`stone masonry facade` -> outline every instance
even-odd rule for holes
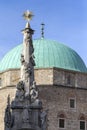
[[[39,89],[39,98],[42,100],[43,104],[43,109],[48,109],[48,130],[80,130],[80,120],[83,120],[85,123],[85,128],[87,128],[87,74],[73,71],[69,71],[61,69],[53,68],[49,68],[51,69],[39,69],[35,70],[35,79]],[[3,80],[2,80],[4,83],[0,90],[0,130],[4,130],[4,113],[6,105],[8,93],[9,95],[10,93],[11,99],[13,99],[15,95],[16,88],[15,86],[19,79],[19,70],[10,70],[6,72],[0,74],[0,78],[2,79],[9,80],[4,82]],[[64,120],[64,127],[63,129],[59,127],[59,119],[60,119],[63,118]],[[70,105],[70,99],[74,99],[75,103],[75,104],[74,108],[71,108]]]
[[[84,118],[87,125],[87,93],[84,89],[68,88],[57,86],[38,86],[39,88],[39,94],[41,101],[42,99],[43,105],[43,109],[48,109],[48,130],[61,130],[63,129],[59,129],[59,124],[60,114],[64,114],[65,125],[65,129],[63,130],[80,130],[80,126],[79,121],[80,123],[80,117],[81,115],[85,117]],[[4,130],[4,113],[6,105],[6,100],[9,93],[11,97],[12,100],[15,94],[15,87],[7,87],[7,88],[0,90],[0,129],[3,130]],[[70,108],[69,102],[70,98],[74,98],[76,103],[76,105],[74,109]]]
[[[83,88],[87,89],[87,73],[78,72],[69,70],[62,69],[56,68],[42,68],[40,69],[35,69],[34,74],[35,72],[35,80],[37,85],[59,85],[69,87]],[[4,72],[0,73],[0,88],[6,87],[9,86],[15,86],[19,80],[20,78],[20,70],[18,69],[10,69]]]

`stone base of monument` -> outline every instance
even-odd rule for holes
[[[27,102],[27,99],[22,100],[24,101],[20,101],[14,100],[11,104],[12,115],[11,117],[13,118],[11,126],[11,130],[41,130],[41,117],[42,103],[41,101],[37,99],[35,102],[31,103],[30,104],[28,100]]]
[[[39,126],[35,127],[31,126],[27,126],[25,125],[24,127],[24,125],[20,128],[16,130],[41,130],[41,128],[37,127]]]
[[[16,129],[19,130],[36,130],[30,126],[21,126],[23,127]]]
[[[21,101],[17,96],[14,100],[14,102],[13,100],[10,106],[10,99],[8,96],[8,102],[7,107],[5,111],[5,130],[46,130],[47,125],[46,121],[47,119],[47,115],[46,111],[42,111],[42,102],[38,99],[37,99],[33,102],[31,102],[27,99],[29,98],[23,98]]]

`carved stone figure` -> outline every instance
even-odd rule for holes
[[[35,66],[35,63],[34,58],[35,58],[33,53],[30,57],[30,60],[33,66]]]
[[[47,130],[47,114],[48,110],[44,110],[46,111],[42,111],[40,116],[41,118],[41,126],[42,130]]]
[[[33,102],[38,98],[38,89],[37,88],[35,80],[34,82],[33,80],[33,84],[31,88],[30,89],[30,94],[32,103]]]
[[[9,130],[10,130],[11,126],[12,127],[14,123],[14,115],[13,117],[11,113],[10,102],[10,95],[8,95],[7,102],[7,107],[5,111],[5,118],[4,116],[5,127],[9,128]]]
[[[27,109],[24,109],[22,115],[22,121],[25,123],[29,122],[29,113]]]
[[[22,101],[24,98],[24,92],[25,94],[24,89],[24,82],[23,81],[19,81],[19,83],[17,85],[16,98],[17,100]]]
[[[21,54],[21,60],[20,58],[21,62],[21,79],[24,80],[24,65],[25,61],[24,56],[25,55]]]
[[[29,79],[29,77],[32,73],[32,71],[30,67],[29,63],[25,62],[24,67],[25,65],[25,74],[27,74],[27,75],[26,79],[28,77]]]
[[[21,56],[21,64],[23,65],[25,61],[24,59],[24,55],[22,53]]]
[[[20,90],[24,90],[24,82],[23,81],[19,81],[17,85],[17,89]]]

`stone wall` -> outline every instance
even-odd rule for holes
[[[48,84],[53,85],[53,68],[49,68],[47,69],[35,69],[35,80],[38,86],[39,85],[50,85]]]
[[[0,73],[1,85],[0,87],[2,88],[3,87],[9,86],[13,86],[17,84],[17,83],[20,79],[20,70],[18,69],[14,69],[10,70]],[[48,84],[52,85],[53,83],[53,69],[52,68],[48,69],[50,68],[46,69],[35,69],[35,80],[38,86],[39,85],[43,85],[41,84],[46,85],[50,85]]]
[[[70,87],[83,88],[87,89],[87,73],[83,73],[79,72],[66,70],[57,68],[45,68],[47,69],[41,68],[43,69],[35,69],[35,80],[38,86],[39,85],[57,85],[66,86]],[[12,86],[16,85],[20,78],[20,70],[18,69],[13,69],[0,73],[1,84],[0,88],[8,86]]]
[[[10,70],[0,73],[1,85],[0,87],[3,88],[1,87],[12,86],[16,85],[20,78],[20,70],[18,69],[12,69],[14,70]]]
[[[87,120],[87,73],[83,73],[72,71],[62,69],[54,68],[50,68],[48,69],[35,69],[35,80],[37,85],[39,85],[39,91],[40,97],[43,102],[43,108],[45,109],[49,109],[48,116],[49,122],[49,126],[48,130],[60,130],[58,125],[59,117],[60,114],[64,114],[65,118],[65,130],[79,130],[79,119],[80,115],[83,115],[85,120]],[[3,119],[4,121],[4,113],[6,105],[7,97],[9,93],[11,96],[11,100],[14,97],[16,88],[15,86],[19,80],[20,78],[20,73],[19,69],[15,69],[13,70],[9,70],[0,74],[1,83],[0,90],[0,130],[4,130]],[[70,108],[70,98],[75,99],[75,108],[73,109]],[[15,87],[12,87],[13,86]]]
[[[60,114],[64,114],[65,116],[65,121],[66,125],[64,130],[79,130],[79,119],[80,115],[84,115],[85,120],[86,118],[86,124],[87,122],[87,90],[82,89],[72,88],[56,86],[38,86],[39,90],[39,98],[42,100],[43,104],[43,108],[46,109],[44,110],[49,109],[48,114],[48,123],[49,125],[48,130],[60,130],[58,124],[58,119],[60,118],[59,116]],[[6,87],[8,88],[1,89],[0,92],[0,130],[4,130],[4,113],[6,105],[7,99],[8,94],[10,94],[12,100],[15,94],[15,87]],[[70,98],[74,98],[76,103],[75,108],[70,108],[70,103],[69,105]]]
[[[87,118],[87,91],[79,89],[74,88],[70,88],[64,87],[52,86],[54,87],[48,87],[40,88],[40,92],[42,100],[47,109],[49,109],[48,117],[49,121],[49,129],[47,130],[60,130],[59,127],[58,122],[59,117],[60,119],[59,115],[61,114],[64,114],[65,115],[65,119],[66,125],[64,130],[78,130],[80,129],[79,122],[79,118],[81,114],[84,115],[85,121]],[[75,108],[70,108],[70,98],[74,98],[76,103],[76,104]],[[86,123],[87,125],[87,120]]]
[[[83,88],[87,89],[87,73],[83,73],[79,72],[66,70],[62,69],[54,68],[53,71],[53,84],[56,85],[66,86],[70,87]]]

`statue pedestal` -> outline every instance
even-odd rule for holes
[[[42,102],[40,100],[36,99],[36,101],[32,103],[30,103],[26,100],[28,99],[24,99],[24,101],[18,102],[20,101],[16,102],[18,101],[13,101],[11,105],[12,113],[13,118],[14,116],[13,123],[14,124],[11,129],[12,130],[41,130],[41,118]]]

